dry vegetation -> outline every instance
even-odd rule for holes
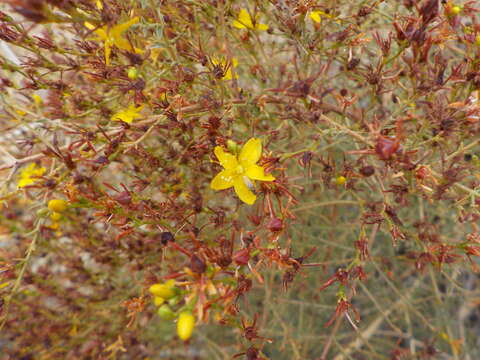
[[[479,359],[480,243],[480,30],[478,2],[423,0],[352,1],[308,0],[233,1],[224,0],[10,0],[0,5],[0,282],[1,312],[0,359],[296,359],[331,360]]]

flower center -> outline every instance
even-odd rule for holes
[[[244,169],[242,165],[239,164],[235,169],[235,173],[238,174],[239,174],[239,175],[244,173]]]

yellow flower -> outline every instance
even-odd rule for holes
[[[35,183],[38,179],[40,177],[47,171],[44,167],[40,167],[35,163],[31,163],[30,165],[21,171],[19,181],[17,186],[21,188]]]
[[[125,109],[118,112],[111,116],[111,120],[114,121],[123,121],[127,123],[132,123],[133,120],[141,117],[142,115],[138,113],[142,110],[143,106],[144,105],[137,107],[134,105],[130,105],[128,109]]]
[[[232,69],[232,65],[235,69],[238,65],[238,62],[236,58],[232,58],[230,63],[229,64],[225,58],[223,58],[219,59],[214,57],[212,57],[211,62],[212,60],[212,64],[219,68],[220,68],[224,75],[221,79],[224,80],[232,80],[233,78]],[[238,78],[238,75],[235,71],[235,78]]]
[[[333,18],[334,16],[327,13],[323,11],[317,10],[315,11],[311,11],[309,17],[314,21],[318,23],[321,23],[321,19],[322,15],[324,17]]]
[[[189,339],[192,335],[195,324],[195,319],[191,312],[189,311],[184,311],[179,314],[177,325],[177,334],[181,340],[185,341]]]
[[[130,20],[124,23],[116,25],[110,28],[108,26],[104,26],[94,31],[98,37],[93,40],[98,41],[104,41],[105,57],[106,66],[110,64],[110,59],[111,49],[113,45],[119,48],[127,51],[141,53],[141,50],[133,47],[128,40],[120,36],[127,30],[139,21],[139,17],[135,17]],[[88,29],[92,30],[96,29],[94,25],[88,22],[83,23]]]
[[[260,159],[262,151],[261,139],[250,138],[241,150],[238,156],[226,152],[219,146],[215,147],[214,152],[224,170],[215,176],[210,185],[212,189],[217,190],[227,189],[233,186],[236,193],[241,200],[248,204],[252,205],[256,200],[256,195],[248,188],[254,184],[249,180],[272,181],[276,179],[273,176],[264,174],[264,168],[256,164]]]
[[[41,97],[37,94],[33,94],[32,97],[36,106],[39,107],[41,104],[42,106],[43,101]]]
[[[255,19],[256,20],[252,21],[252,18],[249,13],[246,9],[242,8],[239,13],[237,20],[234,20],[232,24],[235,27],[241,29],[245,28],[248,29],[257,30],[261,30],[263,31],[268,30],[269,26],[265,24],[262,24],[258,22],[259,14],[255,14]]]

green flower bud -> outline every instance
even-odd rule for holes
[[[176,315],[167,304],[163,304],[158,308],[157,313],[160,318],[164,320],[171,320],[175,319]]]
[[[37,214],[38,217],[44,217],[48,216],[48,215],[50,212],[48,208],[41,208],[43,209],[39,209],[36,214]]]
[[[238,150],[238,144],[234,141],[229,139],[228,141],[227,139],[227,147],[230,152],[234,154],[237,154]]]

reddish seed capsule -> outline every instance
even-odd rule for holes
[[[233,254],[232,258],[238,266],[239,265],[246,265],[248,262],[250,258],[250,251],[247,249],[241,249]]]
[[[170,232],[166,231],[168,232],[162,232],[160,235],[161,242],[163,246],[167,245],[168,242],[174,242],[175,240],[174,235]]]
[[[124,191],[116,195],[114,198],[117,202],[123,205],[127,205],[131,203],[132,200],[130,192]]]
[[[423,180],[429,176],[430,174],[430,172],[428,168],[424,166],[420,166],[415,172],[415,177],[419,180]]]
[[[193,255],[190,260],[190,269],[195,273],[200,274],[204,272],[205,272],[207,267],[205,263],[201,258],[196,255]]]
[[[268,229],[272,232],[279,232],[283,230],[283,223],[281,219],[277,218],[271,218],[267,226]]]
[[[381,137],[378,138],[375,146],[375,150],[380,159],[385,160],[389,160],[396,152],[400,150],[400,144],[398,140],[381,136]]]
[[[373,175],[375,171],[375,168],[372,166],[365,166],[360,169],[360,172],[363,176],[368,177]]]

